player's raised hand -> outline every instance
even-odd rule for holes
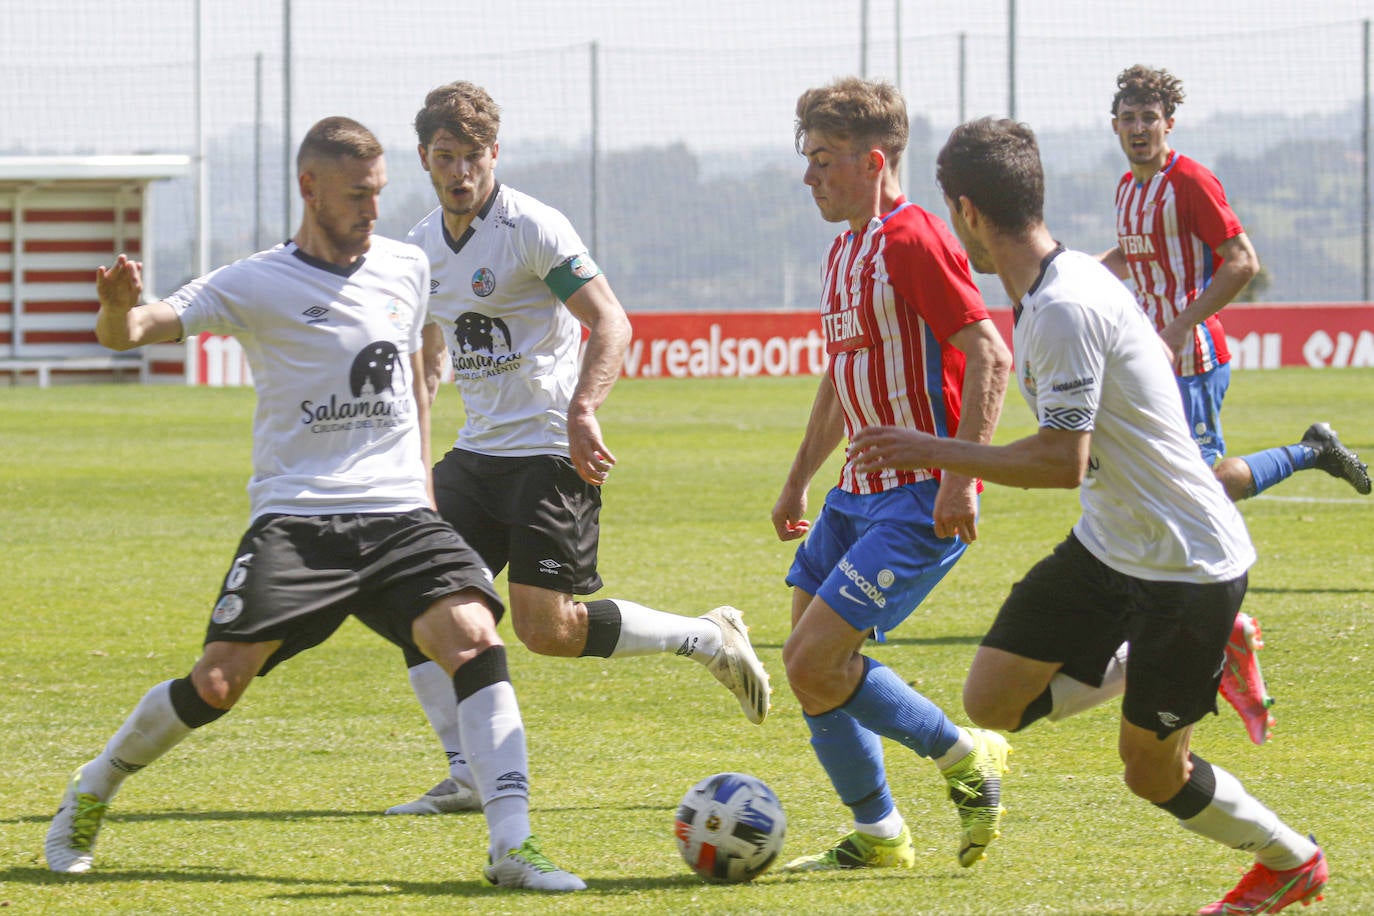
[[[97,295],[102,307],[120,311],[127,311],[138,305],[141,300],[143,289],[141,270],[141,262],[129,260],[124,254],[120,254],[111,268],[97,267],[96,278]]]

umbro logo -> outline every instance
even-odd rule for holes
[[[562,564],[552,559],[542,559],[538,564],[542,573],[551,575],[556,573],[562,568]]]
[[[328,319],[329,311],[327,307],[315,305],[305,310],[301,314],[306,319],[306,323],[312,325],[323,323]]]
[[[528,793],[528,783],[526,775],[518,771],[510,771],[500,776],[495,787],[495,791],[509,790],[513,790],[524,793]]]
[[[437,292],[440,286],[440,281],[432,278],[430,282],[430,292],[432,293]]]

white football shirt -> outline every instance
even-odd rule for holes
[[[450,353],[456,386],[464,402],[466,419],[454,447],[485,454],[514,456],[568,453],[567,410],[579,376],[581,325],[545,281],[552,270],[566,264],[576,279],[587,280],[600,273],[573,227],[561,212],[523,193],[498,183],[492,196],[461,239],[451,239],[445,229],[440,207],[435,209],[413,228],[407,238],[424,249],[431,265],[430,321],[441,325]]]
[[[252,372],[258,403],[254,417],[253,474],[248,487],[253,518],[269,513],[305,515],[399,512],[429,505],[409,357],[420,348],[429,285],[428,261],[417,247],[374,235],[368,252],[347,269],[307,256],[292,241],[256,254],[192,281],[165,299],[180,315],[184,335],[210,332],[235,336],[242,346]]]
[[[1201,456],[1189,434],[1170,361],[1150,321],[1125,286],[1090,255],[1061,249],[1045,259],[1041,277],[1021,302],[1013,333],[1016,372],[1021,391],[1041,427],[1091,432],[1090,465],[1079,491],[1083,514],[1073,531],[1091,553],[1114,570],[1145,580],[1207,583],[1235,579],[1253,564],[1256,556],[1242,518]]]

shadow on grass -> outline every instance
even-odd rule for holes
[[[1306,594],[1359,595],[1374,594],[1374,588],[1322,588],[1318,587],[1304,588],[1286,588],[1255,586],[1251,585],[1247,589],[1248,594],[1293,594],[1297,595]]]
[[[448,895],[471,897],[512,893],[509,889],[492,887],[479,877],[472,880],[448,880],[412,881],[392,878],[363,880],[297,877],[236,872],[208,866],[196,868],[172,867],[164,869],[97,869],[81,875],[57,874],[40,867],[12,867],[0,869],[0,884],[39,886],[117,885],[134,883],[235,884],[258,884],[267,886],[300,887],[299,891],[284,890],[265,895],[270,898],[292,900],[323,900],[364,896],[381,898],[405,894],[429,896]],[[589,892],[616,893],[633,893],[707,886],[690,873],[589,881]]]
[[[278,810],[255,811],[156,811],[128,812],[112,810],[106,823],[133,823],[179,821],[276,821],[280,822],[369,818],[382,818],[387,822],[401,824],[414,820],[406,817],[389,816],[375,810],[352,811],[330,810]],[[540,812],[602,812],[609,810],[603,805],[546,805],[539,805]],[[13,824],[49,824],[54,816],[46,812],[0,819],[0,825]],[[664,806],[647,804],[623,804],[615,806],[616,811],[645,811],[661,813]],[[446,818],[453,817],[481,819],[481,811],[466,811],[442,815]]]
[[[876,643],[871,638],[865,642],[866,646],[884,645],[897,646],[927,646],[978,645],[984,637],[981,633],[977,635],[932,637],[905,637],[888,634],[883,643]],[[752,640],[752,644],[756,650],[761,649],[775,649],[781,651],[784,643],[775,643]]]

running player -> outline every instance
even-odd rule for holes
[[[792,631],[783,649],[788,681],[804,712],[814,751],[855,826],[835,847],[787,863],[796,871],[913,866],[913,842],[887,782],[881,738],[887,737],[933,761],[945,777],[961,823],[958,861],[966,868],[984,858],[1002,817],[1001,780],[1007,766],[1008,743],[994,732],[961,728],[894,671],[860,652],[870,633],[891,630],[908,617],[975,539],[979,481],[924,468],[868,473],[846,464],[812,528],[805,518],[808,485],[844,437],[871,423],[892,423],[976,442],[989,441],[999,415],[1011,358],[972,281],[966,259],[942,222],[902,197],[899,162],[908,140],[907,108],[901,94],[887,84],[848,78],[802,93],[796,108],[795,144],[807,162],[804,177],[823,219],[848,227],[832,244],[824,267],[822,323],[831,363],[817,393],[803,437],[771,517],[782,541],[803,538],[786,579],[792,590]]]
[[[1238,457],[1226,457],[1220,413],[1230,379],[1230,354],[1219,314],[1259,271],[1259,258],[1215,175],[1195,161],[1174,151],[1167,140],[1184,95],[1181,81],[1166,70],[1134,65],[1118,75],[1111,121],[1129,165],[1115,192],[1118,244],[1100,258],[1121,279],[1131,281],[1138,301],[1174,357],[1178,385],[1192,436],[1233,502],[1254,496],[1301,470],[1317,468],[1346,481],[1362,495],[1372,491],[1367,468],[1326,423],[1312,423],[1298,443]],[[1261,744],[1270,736],[1272,698],[1268,695],[1256,654],[1263,644],[1258,622],[1243,612],[1237,618],[1221,693],[1239,712],[1254,743]]]
[[[500,110],[484,89],[464,81],[431,90],[415,120],[421,164],[429,173],[439,204],[408,236],[427,253],[432,267],[431,322],[425,329],[425,356],[431,394],[437,392],[446,351],[467,417],[454,446],[433,469],[438,510],[497,573],[506,568],[512,622],[517,637],[534,652],[552,656],[615,658],[670,653],[696,660],[735,694],[749,722],[762,723],[769,709],[769,679],[750,644],[740,611],[721,606],[697,618],[667,613],[624,599],[578,600],[603,586],[597,568],[601,490],[616,460],[604,442],[596,414],[619,375],[630,333],[629,321],[609,284],[564,214],[496,180]],[[411,683],[449,758],[450,775],[419,799],[388,809],[392,814],[423,814],[474,809],[478,803],[455,725],[452,694],[439,667],[414,651],[406,653]]]
[[[504,610],[482,561],[433,510],[429,486],[429,402],[420,355],[430,276],[424,253],[411,245],[372,235],[386,173],[381,144],[363,125],[337,116],[315,124],[302,141],[296,165],[305,214],[294,239],[192,281],[164,300],[141,305],[141,265],[120,255],[112,269],[97,270],[98,338],[119,351],[208,331],[235,335],[245,348],[257,390],[250,520],[210,617],[203,653],[187,676],[153,686],[97,757],[76,770],[49,829],[45,849],[49,869],[66,873],[87,872],[105,813],[124,780],[233,707],[253,679],[328,638],[350,613],[408,652],[426,654],[442,669],[490,831],[488,882],[546,892],[580,890],[586,884],[549,862],[530,833],[527,758],[523,726],[496,623]]]
[[[986,118],[957,127],[937,158],[937,175],[955,229],[979,272],[997,272],[1014,306],[1015,376],[1039,426],[1033,435],[1000,447],[933,437],[908,428],[870,427],[853,436],[850,455],[861,473],[934,466],[1020,488],[1079,488],[1082,515],[1069,537],[1013,587],[974,658],[964,689],[965,708],[973,720],[986,727],[1017,731],[1049,713],[1061,691],[1092,692],[1126,640],[1129,670],[1117,739],[1127,787],[1196,834],[1255,855],[1255,865],[1232,891],[1199,913],[1274,913],[1295,902],[1319,899],[1329,872],[1322,851],[1248,793],[1234,776],[1189,750],[1193,724],[1215,710],[1225,644],[1244,596],[1255,553],[1241,516],[1193,444],[1167,360],[1152,326],[1127,291],[1091,256],[1058,246],[1043,220],[1043,173],[1035,137],[1026,125]]]
[[[1259,260],[1217,177],[1199,163],[1174,151],[1167,140],[1184,95],[1181,81],[1166,70],[1136,65],[1119,74],[1112,109],[1112,124],[1130,166],[1118,183],[1116,195],[1117,244],[1100,258],[1120,279],[1131,280],[1137,299],[1175,359],[1175,369],[1189,427],[1199,448],[1234,502],[1257,495],[1299,470],[1318,468],[1349,483],[1362,495],[1372,492],[1368,470],[1323,422],[1311,425],[1298,444],[1274,448],[1239,458],[1227,458],[1219,413],[1230,379],[1230,355],[1219,314],[1259,271]]]

